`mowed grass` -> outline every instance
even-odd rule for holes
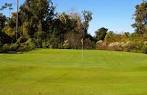
[[[0,95],[147,95],[147,55],[134,53],[118,52],[108,51],[88,50],[84,50],[84,54],[83,58],[80,50],[57,50],[43,49],[40,49],[22,54],[0,54]]]

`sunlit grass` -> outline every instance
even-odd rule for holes
[[[33,51],[22,54],[0,54],[0,95],[147,95],[147,59],[147,55],[134,53],[118,52],[107,51],[87,50],[84,51],[84,57],[82,58],[81,50],[55,50],[43,49],[39,49]]]

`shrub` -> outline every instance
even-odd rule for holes
[[[128,47],[129,51],[133,51],[137,52],[142,50],[143,46],[144,46],[142,42],[132,42],[130,45],[130,47]]]
[[[1,46],[0,48],[0,52],[1,54],[3,50]]]
[[[96,44],[96,49],[107,49],[107,47],[106,42],[105,42],[101,40],[99,41],[97,41]]]
[[[35,45],[32,39],[20,38],[19,38],[16,43],[6,44],[4,44],[4,45],[0,47],[0,52],[3,53],[15,53],[19,51],[27,51],[31,50],[35,48]]]
[[[5,33],[6,34],[10,37],[14,37],[15,36],[15,32],[14,32],[13,28],[12,28],[9,26],[5,26],[3,29],[3,30]]]
[[[28,39],[26,42],[22,43],[20,43],[20,46],[19,46],[17,51],[27,51],[31,50],[35,48],[35,45],[33,41],[31,40],[33,39]]]
[[[143,53],[146,54],[147,54],[147,46],[146,44],[143,48]]]
[[[144,51],[145,52],[146,47],[143,46],[147,46],[147,42],[145,41],[140,40],[142,41],[129,41],[129,39],[126,43],[125,41],[123,42],[113,42],[109,43],[111,42],[108,43],[104,41],[98,41],[96,44],[97,49],[104,49],[117,51],[121,51],[134,52],[140,52]]]
[[[8,53],[6,52],[10,51],[10,45],[8,44],[4,44],[2,48],[2,52],[1,50],[2,53]]]
[[[92,49],[93,47],[93,41],[92,41],[88,38],[84,40],[84,49]]]
[[[70,48],[68,40],[65,40],[63,46],[64,49],[69,49]]]
[[[0,48],[3,44],[0,40]]]
[[[37,48],[42,48],[42,44],[43,44],[41,39],[34,39],[35,45]]]
[[[47,48],[48,46],[46,42],[47,41],[42,41],[42,48]]]
[[[18,38],[16,43],[18,44],[25,43],[29,38],[24,37],[20,37],[19,40]]]
[[[33,41],[31,40],[33,39],[28,39],[25,43],[26,47],[27,46],[26,50],[31,50],[35,48],[35,45]]]
[[[108,46],[108,49],[112,50],[121,51],[123,50],[122,46],[123,42],[112,42],[114,43],[110,43]]]
[[[144,45],[145,44],[141,41],[129,41],[125,43],[122,45],[124,51],[131,52],[129,51],[136,52],[141,52]]]
[[[147,45],[147,41],[144,41],[144,45]]]
[[[0,47],[0,53],[5,53],[16,52],[19,45],[15,43],[11,43],[13,44],[4,44],[4,45]]]
[[[17,50],[19,46],[17,43],[12,44],[10,46],[10,50],[13,51],[17,51]]]

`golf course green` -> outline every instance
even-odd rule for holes
[[[147,95],[147,55],[138,53],[134,53],[120,52],[111,51],[89,50],[84,50],[83,55],[81,50],[70,50],[48,49],[37,49],[32,51],[21,54],[0,54],[0,95]]]

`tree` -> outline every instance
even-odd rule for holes
[[[85,11],[82,12],[83,14],[84,19],[83,24],[83,30],[81,32],[81,37],[82,49],[84,48],[84,44],[87,42],[85,41],[87,36],[88,36],[88,33],[89,23],[92,19],[92,12],[88,11],[83,10]]]
[[[9,43],[13,42],[13,38],[15,34],[15,31],[14,33],[13,28],[10,27],[9,24],[11,21],[10,20],[10,16],[9,18],[4,15],[1,13],[0,14],[0,28],[1,36],[0,34],[1,38],[0,36],[1,43]],[[3,10],[7,8],[10,10],[12,9],[12,4],[10,3],[6,3],[2,6],[1,10]],[[7,41],[4,41],[5,40]]]
[[[104,40],[108,30],[109,29],[103,27],[99,29],[95,32],[96,36],[96,39],[97,41],[102,40]]]
[[[7,19],[6,20],[6,16],[4,16],[1,12],[0,15],[0,30],[1,32],[4,27]]]
[[[3,5],[2,6],[0,9],[0,10],[9,9],[9,18],[10,16],[12,8],[13,10],[12,3],[6,3]]]
[[[66,13],[64,12],[62,13],[57,15],[56,19],[54,21],[54,27],[56,31],[56,35],[57,36],[53,36],[56,37],[60,38],[58,39],[60,43],[59,43],[61,47],[62,48],[66,41],[66,44],[68,41],[69,48],[81,48],[81,37],[83,29],[83,24],[81,18],[79,14],[74,12],[70,13]],[[52,35],[55,34],[55,33],[52,33]],[[80,42],[80,46],[79,44]]]
[[[83,13],[84,21],[83,22],[84,34],[85,35],[86,35],[88,31],[89,23],[92,19],[92,12],[88,11],[83,10],[85,11],[81,12]]]
[[[134,15],[135,21],[136,22],[132,25],[135,29],[137,33],[142,35],[146,33],[147,33],[147,1],[143,1],[141,4],[137,5],[136,6],[136,10]]]
[[[38,26],[40,23],[41,21],[42,31],[47,32],[49,31],[49,21],[50,23],[53,19],[55,15],[54,11],[55,7],[54,8],[53,4],[51,0],[26,0],[24,4],[20,7],[19,18],[20,22],[19,20],[19,25],[23,25],[24,22],[29,22],[28,27],[29,25],[28,29],[29,27],[28,31],[26,31],[32,38],[34,34],[34,33],[38,31]]]
[[[2,45],[8,42],[9,46],[11,44],[17,44],[13,46],[17,46],[18,50],[23,50],[28,47],[25,43],[29,42],[30,43],[34,43],[36,48],[41,48],[45,47],[54,48],[74,48],[78,49],[82,47],[81,40],[82,39],[83,43],[86,43],[82,46],[84,46],[87,48],[91,48],[92,44],[93,38],[88,32],[89,23],[92,19],[92,13],[89,11],[84,11],[83,10],[82,15],[74,12],[68,13],[62,12],[64,13],[59,14],[55,13],[55,7],[52,2],[51,0],[25,0],[24,4],[20,6],[18,12],[16,12],[12,13],[12,17],[11,15],[7,22],[8,23],[4,23],[6,22],[4,18],[6,18],[4,16],[0,16],[1,21],[0,24],[0,29],[4,32],[0,32],[0,35],[6,35],[2,37],[1,38],[0,45]],[[12,8],[12,4],[6,3],[5,4],[1,9],[1,10],[9,8],[10,12]],[[5,42],[6,37],[9,41]],[[14,31],[17,30],[17,32]],[[14,36],[17,35],[17,37]],[[15,26],[18,25],[17,27]]]

